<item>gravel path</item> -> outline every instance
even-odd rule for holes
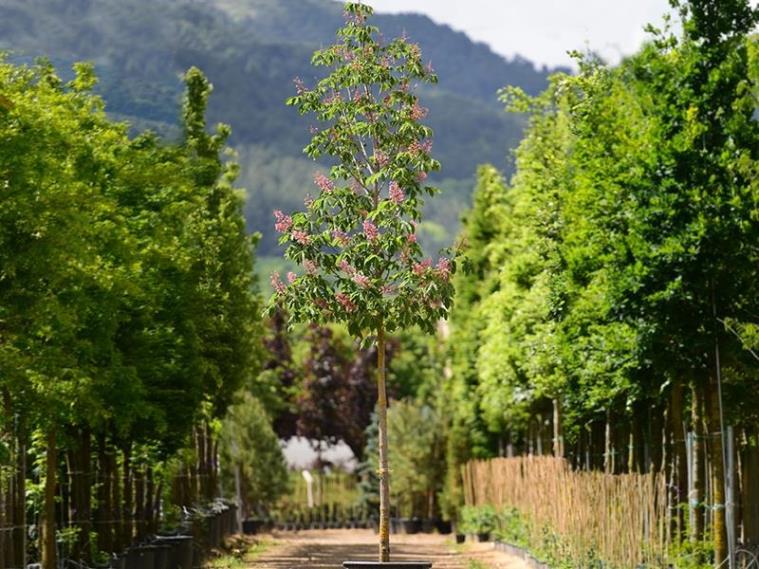
[[[251,566],[258,569],[295,569],[340,568],[344,560],[375,560],[377,553],[376,535],[370,530],[326,530],[276,533],[272,536],[275,543],[254,561]],[[464,546],[454,546],[451,536],[421,535],[391,535],[391,556],[393,561],[424,560],[433,562],[433,569],[468,569],[479,565],[470,563],[475,560],[485,567],[495,569],[529,569],[522,560],[494,550],[491,544],[468,544]]]

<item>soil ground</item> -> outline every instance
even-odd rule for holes
[[[250,567],[258,569],[313,569],[322,568],[339,569],[345,560],[375,560],[377,553],[377,537],[371,530],[326,530],[322,531],[286,532],[272,534],[272,544],[260,555],[255,558]],[[420,534],[418,535],[391,535],[391,559],[396,561],[424,560],[433,562],[433,569],[469,569],[479,568],[502,569],[529,569],[523,560],[494,550],[491,543],[455,545],[451,536]]]

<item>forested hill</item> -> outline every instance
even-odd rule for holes
[[[308,122],[283,103],[293,92],[292,78],[315,79],[310,57],[313,49],[331,42],[341,20],[342,4],[327,0],[0,0],[0,48],[11,50],[15,59],[48,56],[62,73],[76,60],[94,61],[109,112],[142,128],[147,126],[168,134],[175,130],[179,113],[180,74],[193,64],[201,68],[216,86],[209,107],[210,121],[231,123],[233,130],[232,144],[239,150],[244,173],[240,182],[249,192],[246,214],[251,229],[263,231],[262,255],[275,251],[275,240],[270,231],[272,208],[297,208],[308,188],[314,168],[300,153],[306,142]],[[521,135],[521,118],[503,113],[494,92],[503,85],[515,84],[534,94],[544,88],[549,70],[538,69],[524,59],[506,60],[462,34],[419,15],[376,15],[375,22],[389,38],[405,33],[421,45],[425,59],[429,59],[440,76],[440,84],[422,97],[430,109],[429,122],[436,134],[435,155],[444,165],[438,179],[445,190],[431,214],[434,223],[427,226],[428,241],[436,245],[450,238],[461,210],[468,202],[474,168],[487,161],[506,169],[509,152]]]

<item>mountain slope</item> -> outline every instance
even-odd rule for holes
[[[292,78],[299,76],[308,82],[317,79],[309,59],[314,48],[330,43],[342,21],[341,4],[328,0],[73,0],[0,0],[0,49],[13,49],[16,58],[26,59],[47,54],[62,72],[77,60],[93,60],[101,80],[99,88],[111,113],[141,127],[149,126],[165,133],[175,133],[182,87],[180,76],[192,64],[201,68],[216,86],[209,107],[210,120],[230,123],[234,129],[231,143],[241,149],[241,156],[250,157],[257,152],[270,157],[296,159],[300,176],[289,176],[287,184],[268,192],[270,168],[245,168],[241,183],[249,189],[247,212],[250,228],[264,232],[262,254],[276,252],[275,240],[270,230],[271,209],[297,207],[308,189],[313,168],[303,161],[301,150],[308,140],[308,121],[283,104],[293,92]],[[438,198],[457,200],[436,210],[450,212],[437,218],[438,226],[455,230],[459,201],[478,163],[489,161],[506,170],[509,149],[514,147],[521,134],[521,117],[504,114],[495,98],[496,89],[506,84],[515,84],[534,94],[544,87],[548,72],[522,60],[508,61],[462,34],[419,15],[379,15],[374,20],[388,37],[406,33],[419,44],[440,75],[440,84],[423,95],[424,104],[430,108],[429,123],[435,132],[435,154],[444,166],[437,180],[449,179],[444,186],[457,189]],[[432,239],[435,245],[452,234]]]

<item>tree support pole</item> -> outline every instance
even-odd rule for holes
[[[379,448],[379,473],[380,509],[379,532],[380,541],[379,546],[379,561],[384,562],[390,562],[389,529],[390,505],[387,428],[387,403],[385,361],[385,337],[384,324],[380,322],[377,338],[377,374],[378,396]]]

